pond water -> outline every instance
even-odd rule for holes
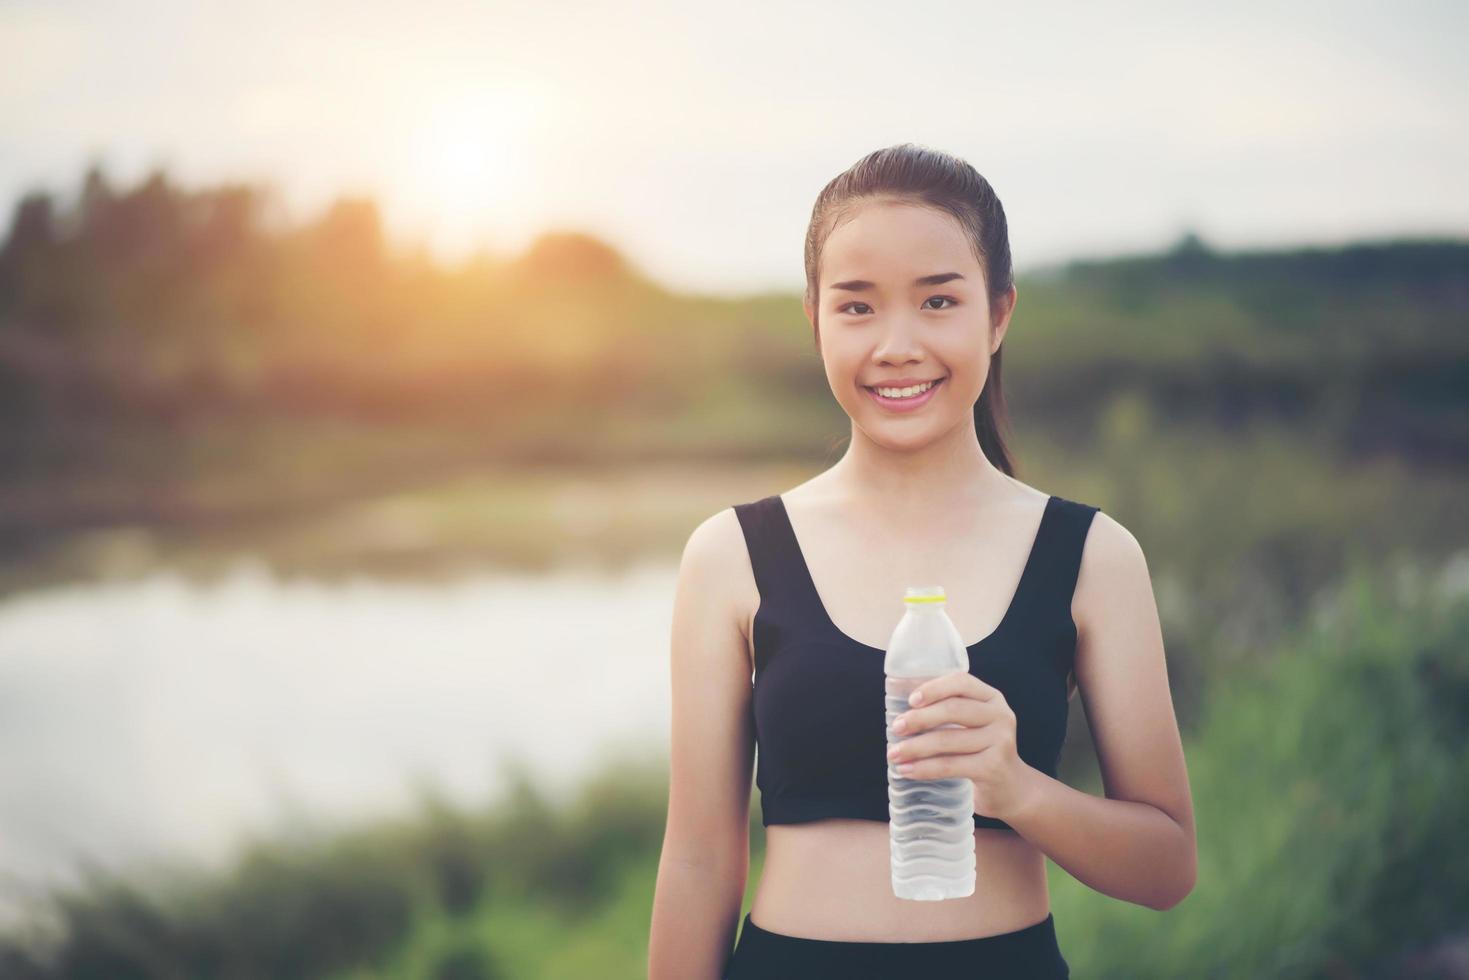
[[[259,563],[242,561],[220,580],[200,585],[169,573],[132,581],[58,587],[13,595],[0,603],[0,914],[13,919],[48,882],[72,880],[79,860],[118,870],[158,860],[211,866],[226,862],[245,834],[304,822],[321,827],[414,806],[423,782],[467,806],[493,802],[505,788],[504,761],[518,757],[550,797],[562,799],[613,752],[666,753],[669,712],[668,638],[677,564],[650,561],[615,574],[580,568],[539,575],[488,570],[450,582],[415,585],[360,579],[334,583],[277,580]]]

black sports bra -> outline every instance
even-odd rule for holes
[[[753,706],[757,753],[756,784],[761,794],[762,825],[796,823],[838,817],[888,821],[884,652],[845,635],[830,618],[818,594],[779,494],[733,507],[741,523],[760,598],[753,625]],[[1067,678],[1074,661],[1076,630],[1070,611],[1084,541],[1097,508],[1051,495],[1016,590],[999,626],[968,649],[971,673],[1001,690],[1017,717],[1017,751],[1023,760],[1054,778],[1069,711]],[[975,814],[975,827],[1011,829],[1003,820]]]

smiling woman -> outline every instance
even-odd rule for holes
[[[687,978],[894,977],[939,970],[974,976],[1067,977],[1049,908],[1045,858],[1105,894],[1163,910],[1192,889],[1196,863],[1191,802],[1146,563],[1133,535],[1099,508],[1022,484],[1001,433],[1000,351],[1017,303],[1004,212],[992,187],[971,165],[948,154],[907,144],[876,151],[830,182],[817,198],[807,236],[805,309],[831,392],[851,420],[850,447],[835,465],[795,488],[727,508],[694,529],[681,560],[672,631],[673,723],[669,813],[650,938],[650,976]],[[888,765],[911,765],[911,779],[970,779],[974,785],[974,843],[980,884],[970,896],[930,902],[899,898],[891,876]],[[892,636],[908,585],[943,584],[957,632],[983,639],[968,647],[969,671],[925,681],[926,700],[904,713],[904,738],[885,740],[884,637]],[[1081,690],[1111,799],[1066,788],[1056,770],[1072,693]],[[757,754],[766,854],[759,886],[731,953],[747,873],[750,769]]]

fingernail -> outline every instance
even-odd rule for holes
[[[894,721],[893,728],[894,732],[901,732],[906,730],[907,725],[906,720],[900,717]]]
[[[919,705],[922,701],[922,692],[916,689],[910,696],[909,700],[911,705]]]

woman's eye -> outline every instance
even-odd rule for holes
[[[947,309],[948,307],[942,306],[938,307],[926,306],[934,300],[940,300],[945,301],[951,305],[957,305],[957,300],[951,297],[939,295],[935,295],[925,301],[925,308],[933,310]],[[867,304],[853,301],[838,308],[839,313],[846,312],[861,313],[855,307],[862,307],[865,309],[870,310]]]

